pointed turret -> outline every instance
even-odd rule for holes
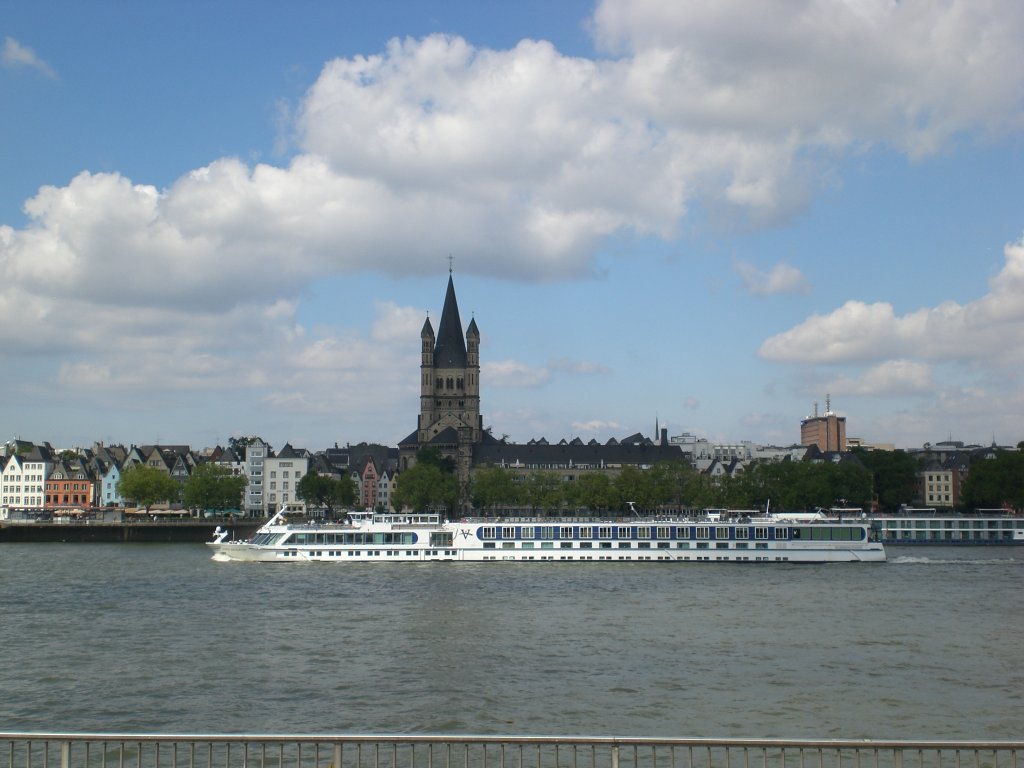
[[[441,368],[464,368],[467,363],[467,354],[452,277],[450,275],[436,342],[434,350],[434,366]]]

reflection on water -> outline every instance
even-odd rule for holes
[[[1020,738],[1024,697],[1024,548],[890,548],[888,564],[773,565],[624,563],[351,564],[229,564],[212,562],[205,547],[193,545],[39,545],[0,545],[0,730],[207,732],[427,732],[730,737],[933,738]]]

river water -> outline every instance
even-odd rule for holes
[[[1024,737],[1024,548],[890,548],[887,564],[789,565],[614,563],[239,564],[213,562],[204,545],[0,544],[0,730],[205,733],[440,733],[690,737],[1018,739]]]

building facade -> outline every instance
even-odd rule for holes
[[[826,410],[824,416],[819,416],[815,405],[814,415],[801,421],[801,444],[805,446],[815,446],[823,453],[837,452],[841,453],[847,451],[846,428],[846,418],[838,415],[831,410],[830,399],[826,398]]]

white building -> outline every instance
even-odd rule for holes
[[[264,514],[268,516],[275,514],[284,504],[297,500],[296,488],[300,479],[309,471],[309,456],[307,451],[297,450],[286,444],[277,456],[270,456],[265,459],[263,465],[264,486],[263,490],[264,504]]]
[[[265,515],[264,488],[264,465],[267,458],[271,453],[270,446],[258,438],[247,446],[244,463],[247,482],[245,493],[245,511],[249,516],[256,517]]]
[[[48,450],[35,445],[29,453],[12,455],[6,462],[0,475],[0,484],[3,509],[15,508],[19,509],[42,510],[45,506],[45,484],[54,466],[54,461]]]

